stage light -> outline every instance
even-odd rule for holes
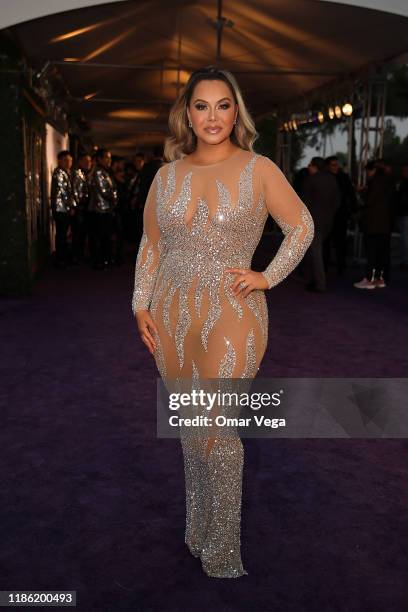
[[[335,114],[338,119],[341,118],[342,114],[342,112],[340,106],[336,105],[334,110]]]
[[[297,131],[298,127],[296,120],[292,120],[292,126],[295,131],[296,129]]]
[[[342,108],[342,111],[344,115],[348,117],[352,115],[353,111],[353,108],[351,103],[345,103]]]
[[[335,113],[332,107],[329,107],[328,112],[329,117],[331,120],[335,117]]]
[[[318,121],[321,123],[325,122],[324,121],[324,115],[322,111],[319,111],[317,115]]]
[[[81,61],[80,58],[70,57],[65,57],[67,58],[63,58],[64,63],[65,62],[69,62],[74,63],[72,62],[77,62]]]

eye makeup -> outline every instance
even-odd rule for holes
[[[230,101],[231,102],[229,98],[224,98],[218,102],[217,105],[223,110],[227,110],[231,105]],[[195,100],[194,105],[195,109],[199,110],[203,110],[207,107],[208,103],[206,101],[200,100]]]

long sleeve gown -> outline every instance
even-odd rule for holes
[[[167,163],[157,171],[147,197],[144,213],[144,228],[136,262],[132,311],[149,310],[157,327],[155,361],[162,379],[209,379],[254,378],[266,349],[268,333],[268,315],[264,290],[254,290],[246,297],[234,296],[230,288],[236,274],[224,272],[228,268],[250,268],[253,255],[261,236],[269,213],[283,231],[284,238],[276,255],[262,273],[271,288],[281,282],[300,262],[313,238],[314,226],[310,213],[277,166],[265,156],[239,148],[228,159],[209,165],[193,165],[186,157]],[[199,557],[206,575],[217,577],[239,577],[247,573],[242,564],[240,530],[243,458],[243,446],[239,436],[225,437],[215,435],[207,438],[181,434],[185,474],[186,504],[185,542],[193,555]]]

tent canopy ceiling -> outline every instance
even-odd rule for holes
[[[169,109],[176,96],[178,82],[184,83],[193,69],[216,62],[217,34],[214,26],[217,15],[217,1],[202,3],[189,0],[167,3],[162,0],[148,0],[141,2],[126,0],[51,15],[14,26],[12,30],[31,62],[40,69],[47,61],[55,62],[72,96],[80,101],[80,111],[90,124],[96,144],[108,146],[116,152],[128,153],[138,147],[148,146],[162,140]],[[221,47],[221,65],[236,74],[252,115],[258,117],[290,100],[302,98],[310,91],[360,70],[366,65],[387,60],[408,51],[408,17],[353,6],[315,0],[255,0],[249,4],[241,0],[224,0],[222,16],[230,22],[224,26]]]

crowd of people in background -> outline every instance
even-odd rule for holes
[[[302,265],[307,290],[323,294],[327,289],[327,271],[334,252],[337,274],[342,277],[347,265],[347,240],[351,219],[363,234],[366,259],[366,266],[364,278],[353,285],[359,289],[384,288],[391,282],[391,234],[395,229],[401,233],[401,268],[408,271],[408,162],[402,166],[400,176],[396,177],[391,166],[382,159],[369,162],[366,167],[366,181],[364,187],[354,186],[348,174],[342,169],[336,156],[325,158],[313,157],[307,168],[302,168],[294,178],[293,186],[310,211],[315,225],[315,235]],[[51,189],[51,207],[55,225],[55,266],[60,269],[87,260],[95,270],[104,270],[123,263],[125,241],[132,243],[136,255],[143,230],[143,212],[146,199],[156,172],[163,163],[163,147],[156,145],[148,162],[143,152],[137,153],[131,160],[114,154],[102,147],[91,155],[85,152],[79,155],[74,166],[72,154],[66,150],[58,153],[58,164],[53,173]]]
[[[337,156],[325,158],[313,157],[307,168],[302,168],[295,177],[293,186],[310,211],[315,225],[315,236],[304,260],[304,274],[308,281],[306,288],[312,292],[323,293],[327,290],[327,274],[332,251],[334,251],[337,274],[342,276],[346,267],[348,230],[353,220],[363,236],[366,264],[364,277],[353,285],[358,289],[385,288],[391,281],[391,235],[394,230],[401,233],[401,269],[408,270],[408,163],[403,165],[399,176],[395,176],[392,166],[382,159],[371,161],[366,165],[366,180],[364,186],[354,186],[350,178],[340,165]]]
[[[115,265],[122,265],[124,258],[124,243],[129,240],[136,250],[142,235],[144,206],[150,186],[157,171],[163,162],[163,147],[155,146],[152,157],[146,162],[144,153],[138,153],[130,160],[114,155],[107,149],[101,147],[92,155],[85,152],[79,155],[74,166],[73,156],[67,149],[58,154],[58,164],[53,173],[51,185],[51,209],[55,224],[55,267],[60,268],[78,264],[82,261],[89,261],[94,270],[105,270]]]

